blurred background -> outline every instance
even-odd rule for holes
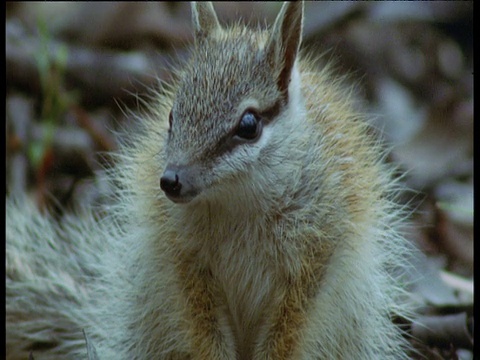
[[[388,161],[397,164],[408,189],[401,200],[413,210],[407,236],[424,253],[413,263],[422,277],[413,286],[422,313],[439,331],[414,345],[428,359],[473,359],[473,10],[473,1],[455,2],[327,2],[305,2],[304,46],[307,51],[322,56],[323,62],[333,62],[339,75],[349,74],[378,133],[392,149]],[[161,81],[169,81],[172,68],[187,56],[192,37],[190,5],[184,2],[6,2],[6,193],[26,192],[37,200],[39,207],[59,205],[57,211],[68,211],[77,201],[100,202],[109,190],[96,175],[113,164],[107,153],[117,148],[114,132],[136,120],[127,111],[140,111]],[[214,4],[219,18],[224,25],[239,20],[257,27],[272,24],[281,6],[279,2],[225,2]],[[457,327],[445,329],[446,319]]]

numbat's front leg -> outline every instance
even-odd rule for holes
[[[184,263],[180,272],[184,286],[184,293],[187,306],[187,313],[189,328],[189,333],[192,351],[192,359],[205,360],[225,360],[236,359],[236,354],[234,342],[230,327],[228,325],[224,308],[220,302],[222,298],[219,294],[215,286],[211,272],[208,268],[194,269],[189,268]]]

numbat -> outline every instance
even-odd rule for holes
[[[405,315],[404,292],[396,274],[404,268],[407,243],[397,232],[404,216],[394,201],[397,185],[391,180],[393,170],[382,162],[385,153],[371,135],[362,115],[356,112],[350,90],[298,53],[302,35],[303,5],[300,1],[284,4],[271,30],[254,30],[238,25],[228,28],[221,26],[210,2],[192,4],[195,41],[190,57],[173,85],[163,90],[138,128],[123,145],[117,166],[107,175],[119,189],[107,217],[97,220],[87,211],[74,217],[66,217],[59,223],[38,212],[21,197],[7,199],[6,294],[7,359],[26,359],[31,352],[36,359],[83,359],[88,356],[83,331],[90,343],[89,359],[366,359],[406,359],[406,342],[391,318]]]

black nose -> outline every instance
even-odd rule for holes
[[[160,180],[160,186],[161,188],[167,195],[175,197],[179,196],[182,188],[182,184],[181,183],[178,175],[175,171],[167,169],[162,176]]]

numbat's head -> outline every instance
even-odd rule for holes
[[[166,166],[160,181],[161,187],[169,199],[180,204],[201,198],[210,199],[237,191],[241,197],[243,191],[250,192],[256,187],[262,187],[262,170],[265,176],[275,175],[272,167],[282,162],[290,150],[282,151],[282,144],[304,114],[300,93],[299,75],[295,64],[301,39],[303,4],[298,2],[284,4],[271,31],[256,31],[238,26],[225,30],[219,23],[211,3],[193,2],[192,8],[195,42],[190,61],[180,74],[180,78],[169,117],[169,131],[166,143]],[[243,185],[249,184],[248,190]]]

